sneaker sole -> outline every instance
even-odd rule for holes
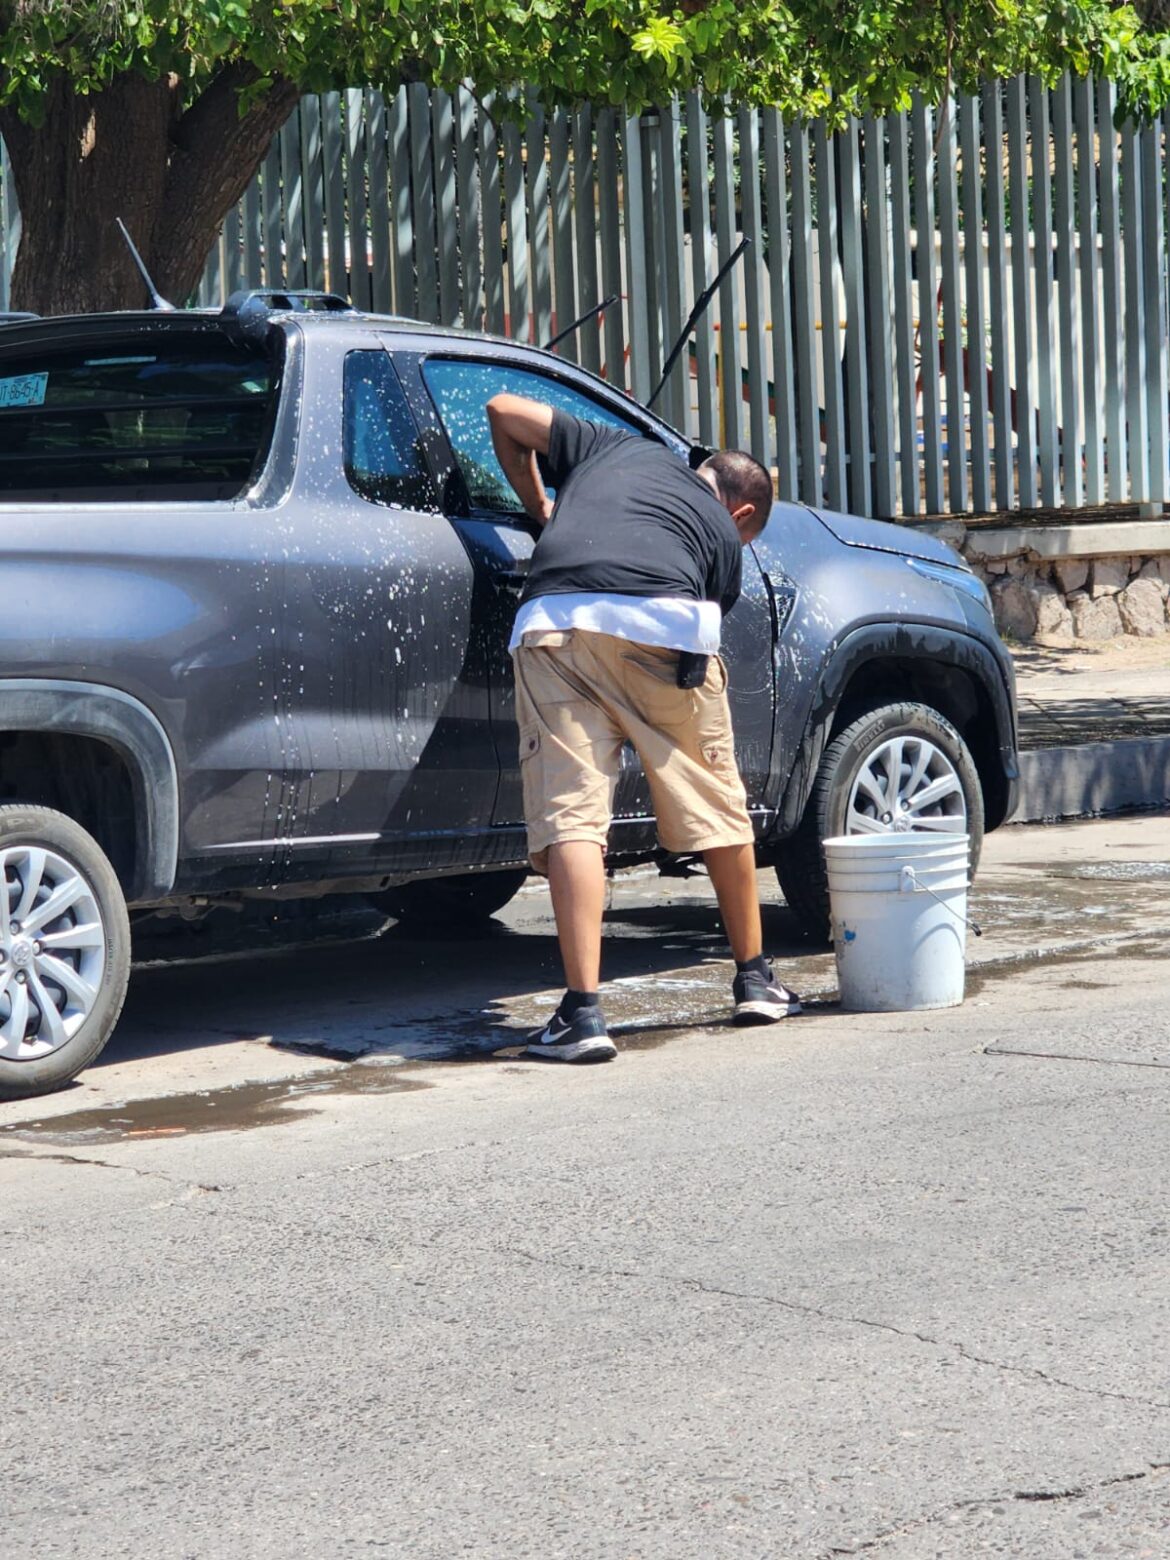
[[[611,1040],[604,1037],[589,1037],[579,1041],[556,1045],[536,1043],[526,1046],[523,1054],[538,1057],[544,1060],[566,1063],[585,1064],[610,1061],[616,1057],[617,1051]]]
[[[743,1026],[760,1025],[777,1022],[788,1017],[798,1016],[802,1010],[799,1002],[794,1002],[781,1007],[775,1004],[759,1001],[749,1001],[736,1005],[733,1022],[737,1025]]]

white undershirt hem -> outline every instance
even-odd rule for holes
[[[665,597],[643,598],[615,593],[568,593],[539,596],[521,606],[517,614],[508,650],[514,652],[528,631],[582,629],[652,646],[709,655],[719,653],[722,612],[717,602]]]

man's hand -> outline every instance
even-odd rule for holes
[[[552,409],[540,402],[504,392],[488,401],[486,408],[495,451],[503,471],[519,497],[527,514],[543,526],[551,514],[553,505],[544,487],[535,455],[548,452],[552,420]]]

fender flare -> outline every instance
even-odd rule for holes
[[[1003,795],[997,823],[1013,812],[1019,772],[1016,733],[1014,683],[989,645],[974,636],[940,625],[875,622],[854,629],[832,648],[822,668],[816,701],[809,713],[784,789],[774,834],[781,839],[794,832],[801,821],[838,708],[855,673],[867,662],[877,659],[919,660],[950,666],[968,674],[987,693],[995,721],[995,746],[1002,767]]]
[[[179,839],[179,795],[177,769],[171,744],[162,725],[146,705],[121,690],[101,684],[53,679],[0,679],[0,731],[31,731],[74,734],[102,741],[117,752],[129,769],[134,796],[136,827],[133,880],[125,887],[128,902],[143,902],[164,898],[173,888],[177,870]]]

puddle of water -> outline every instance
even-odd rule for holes
[[[1089,863],[1071,868],[1069,875],[1077,878],[1103,881],[1132,882],[1158,881],[1170,879],[1170,862],[1142,861]]]
[[[324,1096],[403,1093],[432,1088],[434,1084],[401,1076],[390,1067],[351,1068],[325,1078],[252,1084],[213,1092],[203,1091],[86,1109],[36,1122],[26,1122],[0,1129],[0,1158],[6,1141],[17,1140],[73,1146],[245,1130],[291,1122],[318,1113],[314,1108],[286,1110],[287,1105],[300,1106]]]

